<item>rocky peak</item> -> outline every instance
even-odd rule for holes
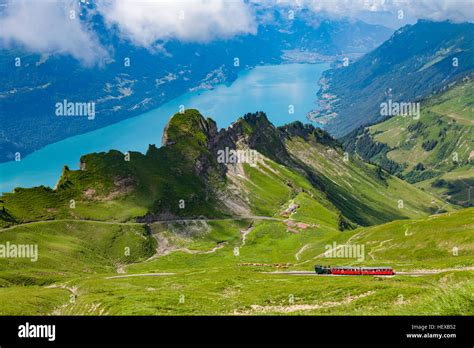
[[[163,133],[162,142],[162,146],[170,146],[183,141],[195,140],[199,142],[199,144],[208,146],[211,144],[217,133],[217,127],[215,122],[211,119],[206,119],[200,114],[198,110],[190,109],[180,113],[176,113],[170,120],[166,126]]]

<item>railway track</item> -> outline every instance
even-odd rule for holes
[[[474,267],[467,267],[465,268],[460,268],[458,269],[454,268],[440,269],[426,270],[404,271],[395,272],[395,275],[370,275],[376,277],[383,277],[404,276],[421,276],[437,274],[450,271],[459,271],[474,270]],[[313,271],[277,271],[273,272],[259,272],[261,273],[273,275],[279,275],[314,276],[319,276],[323,277],[334,276],[334,277],[341,276],[355,276],[353,275],[327,274],[318,274]]]

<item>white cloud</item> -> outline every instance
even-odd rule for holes
[[[357,18],[368,15],[366,13],[375,13],[384,14],[391,13],[397,16],[399,9],[403,11],[405,16],[413,19],[450,20],[460,22],[468,21],[470,22],[474,21],[474,8],[472,0],[275,0],[249,0],[256,4],[263,4],[270,6],[277,4],[281,6],[288,6],[306,8],[310,9],[315,12],[324,12],[334,16],[354,17]],[[382,16],[381,24],[388,17]]]
[[[176,39],[189,42],[205,42],[215,39],[223,39],[242,34],[255,34],[257,29],[254,15],[251,7],[241,0],[189,0],[185,1],[161,0],[141,0],[137,1],[129,0],[114,1],[110,0],[98,0],[97,7],[109,26],[117,26],[122,36],[141,46],[150,47],[158,40]]]
[[[175,0],[94,0],[97,9],[93,12],[101,14],[109,27],[117,28],[122,38],[129,40],[139,46],[150,48],[160,48],[160,42],[175,39],[187,42],[206,42],[217,39],[225,39],[242,34],[255,34],[258,26],[255,12],[259,13],[259,23],[264,19],[271,22],[271,12],[265,13],[265,9],[286,6],[307,8],[317,13],[322,13],[337,17],[353,17],[380,24],[396,27],[421,18],[437,20],[474,21],[474,7],[471,0]],[[0,46],[9,47],[13,44],[18,44],[30,52],[48,55],[59,54],[67,54],[89,66],[108,56],[108,52],[99,41],[95,32],[91,28],[90,17],[84,18],[79,17],[79,0],[0,0],[1,6],[0,11]],[[405,21],[396,20],[398,10],[404,10]],[[70,19],[70,10],[76,11],[76,19]]]
[[[18,44],[30,52],[45,54],[68,54],[87,65],[95,64],[101,58],[107,56],[107,52],[101,45],[94,34],[80,18],[78,1],[69,0],[63,1],[44,1],[10,0],[2,8],[0,19],[0,42],[7,47],[14,43]],[[71,11],[75,11],[75,18],[71,19]]]
[[[413,18],[419,18],[437,20],[470,21],[474,20],[474,7],[471,0],[346,0],[334,2],[325,0],[327,1],[312,1],[312,9],[329,9],[339,14],[348,13],[353,14],[364,11],[375,12],[386,12],[397,13],[401,10],[409,16]]]
[[[158,48],[157,41],[176,39],[189,42],[205,42],[216,39],[225,39],[241,34],[256,34],[257,26],[252,7],[243,0],[184,0],[179,1],[167,0],[95,0],[96,9],[91,13],[101,13],[107,25],[117,27],[121,36],[137,45],[149,48]],[[7,48],[16,43],[30,52],[41,54],[68,54],[87,65],[91,65],[108,56],[108,52],[98,40],[97,35],[90,27],[90,18],[79,17],[80,11],[80,0],[0,0],[3,5],[0,9],[0,45]],[[70,11],[75,11],[76,19],[70,19]]]

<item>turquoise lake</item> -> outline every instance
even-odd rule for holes
[[[69,138],[47,146],[29,155],[17,162],[8,162],[0,164],[0,192],[9,192],[15,187],[30,187],[42,185],[54,187],[60,175],[63,166],[67,165],[72,169],[77,169],[80,157],[85,154],[116,149],[123,152],[130,151],[146,152],[149,144],[160,146],[163,129],[170,117],[178,111],[181,104],[187,109],[194,108],[199,110],[203,116],[212,118],[216,121],[219,128],[227,127],[239,117],[248,112],[264,111],[272,123],[277,126],[297,120],[307,123],[306,115],[309,111],[318,108],[316,94],[319,88],[317,83],[323,71],[329,68],[329,64],[285,64],[281,65],[260,66],[244,72],[230,85],[220,84],[212,90],[189,92],[149,112],[91,132]],[[290,112],[290,104],[295,112]]]

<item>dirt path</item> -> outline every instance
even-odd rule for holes
[[[51,284],[53,285],[45,286],[45,288],[50,289],[58,289],[58,288],[67,290],[72,294],[70,295],[74,297],[72,299],[70,298],[69,301],[57,307],[52,311],[51,315],[59,315],[63,314],[63,310],[68,307],[71,303],[74,303],[75,303],[76,299],[79,295],[77,286],[71,286],[73,287],[68,286],[65,284]],[[73,299],[74,302],[70,302]]]
[[[393,240],[394,239],[388,239],[390,240],[385,240],[379,243],[379,245],[375,247],[371,248],[367,255],[371,257],[372,260],[375,260],[375,256],[372,254],[376,251],[382,248],[383,248],[384,244]]]
[[[15,225],[0,229],[0,233],[1,232],[13,229],[22,226],[39,224],[59,222],[77,222],[96,223],[114,225],[121,225],[142,226],[147,225],[147,223],[135,222],[125,222],[109,221],[86,219],[51,219],[49,220],[44,220],[27,222],[20,224]],[[179,223],[183,222],[214,221],[225,221],[248,220],[259,220],[278,221],[282,222],[285,220],[279,218],[264,216],[255,216],[251,215],[249,216],[236,216],[231,218],[217,219],[176,219],[156,221],[151,222],[151,224],[158,223]]]
[[[334,249],[326,250],[326,251],[312,258],[313,259],[325,257],[327,255],[331,255],[331,254],[336,252],[341,248],[342,248],[349,244],[340,244]]]
[[[454,268],[436,269],[421,269],[410,271],[402,271],[396,272],[397,275],[401,275],[420,276],[433,274],[437,274],[450,271],[474,271],[474,266],[469,266],[467,267]]]
[[[184,247],[180,247],[178,248],[171,244],[168,238],[159,233],[154,233],[153,236],[157,241],[157,246],[155,254],[148,258],[145,262],[150,261],[159,257],[165,256],[175,252],[183,252],[189,254],[209,254],[214,253],[226,246],[229,242],[223,242],[218,244],[210,250],[192,250],[188,248]]]
[[[209,254],[214,253],[218,250],[223,248],[224,247],[229,243],[225,242],[222,242],[224,243],[219,243],[218,245],[214,247],[210,250],[205,251],[199,250],[193,250],[186,248],[180,248],[171,250],[171,252],[181,251],[189,254]]]
[[[246,230],[242,230],[240,231],[242,235],[242,239],[241,246],[242,247],[245,245],[247,236],[253,229],[253,226],[251,226]]]
[[[311,244],[307,244],[303,246],[295,255],[296,260],[299,261],[300,259],[300,257],[301,253],[305,251],[310,245]]]
[[[174,275],[176,273],[144,273],[142,274],[129,274],[125,275],[113,276],[105,277],[105,279],[117,279],[121,278],[138,277],[145,277],[149,276],[153,277],[162,276]]]
[[[349,304],[356,300],[370,296],[376,293],[374,291],[369,291],[356,295],[350,295],[346,297],[340,301],[330,301],[322,302],[314,304],[300,304],[278,305],[269,305],[265,306],[259,305],[251,305],[249,310],[240,311],[236,310],[231,314],[236,315],[256,314],[261,313],[291,313],[303,311],[322,309],[340,306]]]
[[[409,226],[408,228],[407,224],[404,225],[405,229],[404,234],[406,236],[410,236],[414,233],[410,233],[409,230]]]
[[[77,219],[54,219],[50,220],[45,220],[28,222],[20,224],[15,225],[1,229],[0,228],[0,232],[11,230],[16,228],[19,227],[30,225],[42,224],[46,223],[67,222],[76,222],[95,223],[113,225],[122,225],[137,226],[141,226],[145,225],[144,223],[132,222],[121,222],[107,221],[97,220]]]
[[[122,264],[118,264],[116,268],[116,272],[120,274],[122,274],[126,273],[125,268],[126,265]]]
[[[362,231],[360,232],[359,232],[350,237],[346,242],[347,244],[351,244],[353,240],[358,238],[365,232],[367,231]]]
[[[417,223],[419,221],[412,221],[414,222],[407,223],[402,226],[405,228],[404,234],[406,237],[409,236],[413,235],[413,232],[409,232],[409,226],[410,226]]]
[[[327,250],[324,252],[309,259],[301,262],[295,263],[296,266],[305,264],[309,262],[314,262],[314,260],[318,258],[322,258],[334,251],[336,251],[340,248],[344,246],[342,245],[338,245],[335,249]],[[297,260],[299,261],[300,252],[303,251],[300,249],[295,256],[298,255]]]
[[[250,215],[246,216],[235,216],[230,218],[212,219],[206,219],[208,218],[200,219],[182,219],[162,220],[150,222],[153,223],[168,223],[185,222],[212,221],[226,221],[247,220],[259,220],[280,221],[284,221],[284,219],[266,216],[261,216]]]
[[[52,284],[54,285],[45,286],[45,288],[51,289],[62,288],[60,289],[65,289],[67,290],[76,297],[78,297],[79,296],[78,291],[78,287],[69,287],[64,284],[59,285],[57,284]]]

